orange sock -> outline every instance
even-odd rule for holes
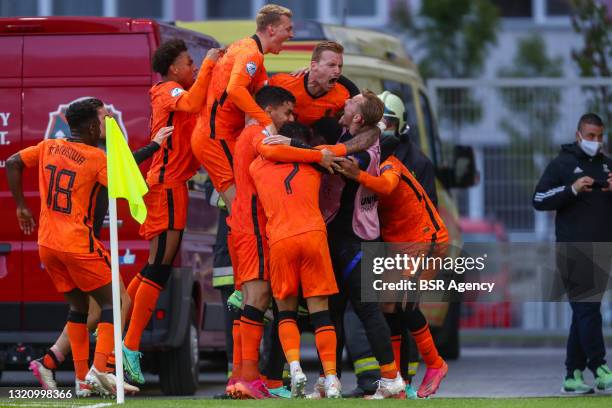
[[[431,334],[428,324],[427,323],[424,327],[414,332],[411,332],[415,340],[419,352],[427,367],[432,368],[440,368],[443,364],[443,359],[439,355]]]
[[[401,344],[402,336],[400,335],[394,335],[396,336],[391,336],[391,342],[394,356],[394,360],[397,368],[401,367]]]
[[[86,323],[79,323],[68,321],[67,326],[68,335],[72,351],[76,378],[83,382],[88,371],[89,347],[89,335]]]
[[[263,319],[264,321],[264,312],[250,305],[245,305],[243,309],[240,324],[242,348],[242,379],[249,382],[258,379],[260,375],[258,367],[259,359],[259,350],[264,328]]]
[[[57,369],[60,364],[64,361],[64,356],[58,349],[55,345],[48,349],[46,353],[43,357],[42,364],[47,368],[52,370]]]
[[[114,373],[115,371],[115,367],[116,363],[114,351],[112,351],[110,355],[109,355],[106,363],[107,367],[106,373]]]
[[[335,329],[332,325],[327,326],[322,326],[315,330],[315,342],[323,368],[325,375],[336,375],[336,351],[337,341]]]
[[[131,304],[130,309],[127,315],[127,319],[130,319],[133,311],[135,298],[139,287],[141,282],[142,282],[143,278],[142,274],[139,271],[132,279],[129,284],[126,290],[131,300]],[[144,271],[148,265],[142,270]]]
[[[265,382],[266,382],[266,386],[268,389],[272,389],[279,388],[283,386],[283,381],[281,380],[276,380],[266,379]]]
[[[153,312],[162,288],[148,279],[143,278],[141,285],[138,288],[133,304],[133,311],[128,330],[125,337],[124,342],[126,347],[133,351],[139,350],[139,348],[142,332],[147,325]]]
[[[114,346],[113,329],[113,323],[101,322],[98,325],[97,345],[96,343],[93,365],[100,372],[106,372],[108,358],[112,351]]]
[[[241,328],[240,320],[236,318],[233,322],[232,334],[233,340],[233,351],[232,378],[237,379],[241,379],[242,355]]]
[[[391,361],[393,362],[387,364],[381,365],[380,366],[381,377],[387,379],[395,379],[397,376],[398,371],[394,361]]]
[[[287,362],[289,363],[300,360],[300,334],[297,325],[296,319],[292,318],[285,318],[281,320],[280,319],[278,327],[280,340]]]

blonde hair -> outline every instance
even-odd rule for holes
[[[364,99],[360,105],[360,109],[363,120],[366,126],[372,125],[376,125],[381,119],[383,115],[384,111],[384,104],[378,97],[375,93],[367,89],[360,92]]]
[[[261,8],[258,12],[256,16],[256,24],[258,32],[264,31],[268,25],[276,25],[280,20],[282,16],[285,16],[292,19],[292,14],[291,10],[285,7],[279,5],[273,4],[267,4]]]
[[[313,50],[311,61],[319,62],[321,55],[324,51],[329,51],[333,52],[337,54],[342,54],[344,50],[343,46],[337,42],[333,41],[322,41],[317,44]]]

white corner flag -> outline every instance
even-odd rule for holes
[[[107,162],[109,205],[112,284],[114,339],[116,367],[116,396],[118,404],[124,404],[124,383],[122,345],[120,283],[117,219],[117,208],[116,199],[120,197],[128,200],[132,216],[140,223],[144,222],[147,212],[142,197],[148,190],[147,186],[119,127],[114,119],[109,117],[105,118],[106,132]]]

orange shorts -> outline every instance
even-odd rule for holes
[[[228,246],[234,272],[234,283],[237,290],[240,290],[243,283],[254,280],[262,280],[269,281],[270,277],[269,272],[269,258],[270,254],[267,239],[263,237],[231,230],[228,234]]]
[[[218,139],[218,138],[213,139],[207,134],[194,132],[192,139],[192,151],[196,157],[206,170],[215,188],[218,192],[224,192],[235,183],[233,169],[233,157],[235,144],[235,140]]]
[[[89,292],[111,283],[111,273],[110,258],[106,252],[101,249],[98,249],[92,253],[71,253],[63,252],[42,246],[39,246],[39,253],[40,259],[56,288],[58,292],[65,293],[77,288],[84,292]]]
[[[150,240],[161,233],[167,230],[183,230],[186,226],[188,203],[188,189],[186,183],[182,183],[175,186],[169,186],[162,184],[156,184],[149,188],[149,192],[144,197],[144,201],[147,208],[147,217],[140,228],[140,233],[146,240]]]
[[[316,296],[325,296],[335,294],[338,290],[333,270],[328,245],[327,236],[324,231],[310,231],[301,234],[283,239],[273,244],[270,249],[270,277],[273,296],[277,299],[284,299],[291,296],[297,296],[299,288],[301,287],[304,298]]]

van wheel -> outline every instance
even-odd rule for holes
[[[160,371],[159,371],[161,390],[166,395],[193,395],[198,387],[199,365],[199,340],[197,328],[195,322],[195,307],[192,307],[190,323],[187,328],[182,345],[178,348],[172,349],[166,352],[159,353],[160,357]]]

